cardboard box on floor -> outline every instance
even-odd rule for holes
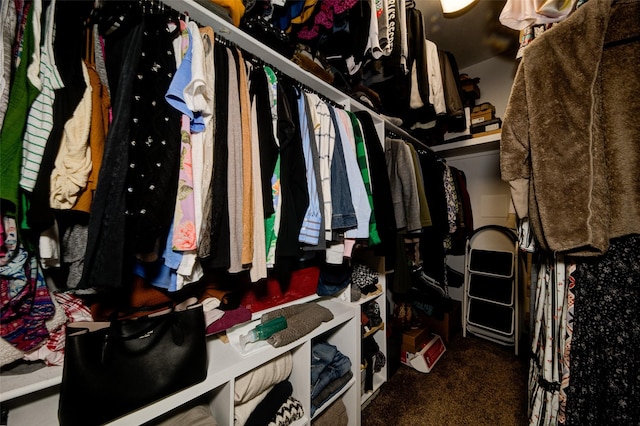
[[[423,327],[424,328],[419,328],[404,330],[402,336],[402,346],[408,351],[413,353],[417,352],[423,348],[426,343],[430,340],[431,334],[428,329]]]
[[[403,344],[401,347],[400,362],[423,373],[428,373],[432,370],[434,366],[442,356],[446,350],[446,348],[440,336],[431,333],[430,339],[419,351],[414,353],[409,351],[407,347]]]
[[[461,302],[452,299],[453,305],[451,312],[445,313],[443,319],[439,319],[432,317],[425,316],[423,319],[425,325],[431,333],[441,336],[444,342],[448,344],[450,340],[457,332],[461,330]]]

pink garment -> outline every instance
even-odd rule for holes
[[[183,114],[181,122],[181,155],[177,199],[174,216],[174,227],[172,245],[174,250],[182,251],[195,250],[196,246],[195,205],[193,190],[192,151],[191,147],[190,120],[188,116]]]
[[[505,26],[515,30],[522,30],[534,24],[546,24],[559,22],[567,18],[573,9],[576,0],[507,0],[499,18],[500,23]]]
[[[230,328],[235,325],[249,321],[251,318],[251,312],[245,307],[241,305],[237,308],[232,310],[225,311],[224,315],[219,319],[211,324],[208,325],[206,329],[206,335],[209,336],[226,330]]]
[[[195,250],[197,241],[196,235],[195,214],[195,203],[193,191],[192,149],[191,144],[191,125],[189,116],[183,114],[181,120],[181,141],[180,164],[177,198],[175,207],[173,229],[172,250],[185,251]],[[182,56],[187,52],[189,45],[189,33],[185,21],[180,21],[181,30],[180,45]]]
[[[298,33],[298,38],[306,40],[310,40],[319,36],[320,26],[322,26],[327,29],[333,29],[334,15],[342,13],[352,8],[357,2],[357,0],[325,0],[320,3],[320,9],[314,18],[312,26],[304,26]]]
[[[16,348],[22,351],[27,352],[34,350],[48,338],[49,334],[45,322],[54,315],[55,309],[36,257],[19,246],[17,255],[11,259],[10,263],[2,267],[2,277],[0,281],[0,336]]]
[[[43,360],[48,366],[62,366],[64,359],[64,351],[66,335],[66,324],[56,329],[51,331],[45,345],[43,345],[35,351],[25,354],[24,359],[28,361],[32,361]],[[69,293],[52,293],[58,303],[63,309],[68,322],[87,321],[94,321],[89,308],[81,298]]]

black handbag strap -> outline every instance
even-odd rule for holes
[[[157,315],[147,315],[139,317],[112,321],[110,325],[110,335],[115,338],[121,340],[128,340],[141,338],[153,332],[153,330],[159,330],[172,325],[176,321],[174,315],[176,312],[172,306],[169,311],[160,313]]]
[[[173,332],[174,342],[178,345],[182,344],[184,338],[181,321],[182,315],[198,315],[192,310],[198,310],[202,311],[202,305],[194,305],[194,307],[187,307],[186,309],[176,310],[175,306],[171,306],[167,312],[162,312],[129,319],[112,321],[110,325],[110,336],[121,341],[128,340],[139,339],[145,337],[150,337],[152,333],[156,333],[164,330],[169,327],[173,327]]]
[[[149,305],[137,307],[129,307],[125,309],[117,309],[108,316],[108,321],[119,321],[136,317],[140,317],[147,316],[150,314],[168,309],[174,309],[175,305],[175,301],[169,301],[154,305]]]

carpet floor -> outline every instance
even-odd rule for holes
[[[470,335],[465,338],[459,333],[449,341],[446,351],[430,373],[422,373],[402,364],[381,388],[379,393],[361,412],[361,426],[449,426],[519,426],[528,424],[527,415],[528,360],[523,355],[515,357],[513,347],[504,346]]]

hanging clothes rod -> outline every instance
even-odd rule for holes
[[[429,146],[412,135],[405,130],[398,126],[392,123],[385,119],[385,126],[386,132],[391,134],[412,144],[417,148],[422,148],[427,150],[433,152]]]
[[[282,64],[279,71],[295,80],[317,93],[321,93],[328,99],[335,103],[344,107],[349,105],[350,97],[333,87],[314,75],[304,70],[284,56],[257,40],[247,33],[235,27],[209,9],[211,3],[206,0],[171,0],[167,5],[188,15],[199,24],[211,27],[215,33],[230,41],[245,52],[250,53],[258,57],[266,63],[275,64]]]
[[[163,4],[181,14],[186,15],[200,25],[210,26],[219,40],[224,40],[229,46],[233,45],[245,54],[250,55],[258,61],[287,76],[297,82],[300,87],[309,92],[317,94],[325,101],[337,107],[344,108],[350,105],[358,110],[365,110],[374,115],[379,116],[378,114],[356,100],[312,74],[304,70],[284,56],[263,44],[250,35],[236,28],[207,7],[207,0],[173,0]],[[421,148],[433,152],[429,146],[383,117],[385,124],[385,130],[391,131],[417,148]],[[282,63],[283,67],[274,67],[273,63]],[[162,4],[163,2],[155,0],[155,4]]]

